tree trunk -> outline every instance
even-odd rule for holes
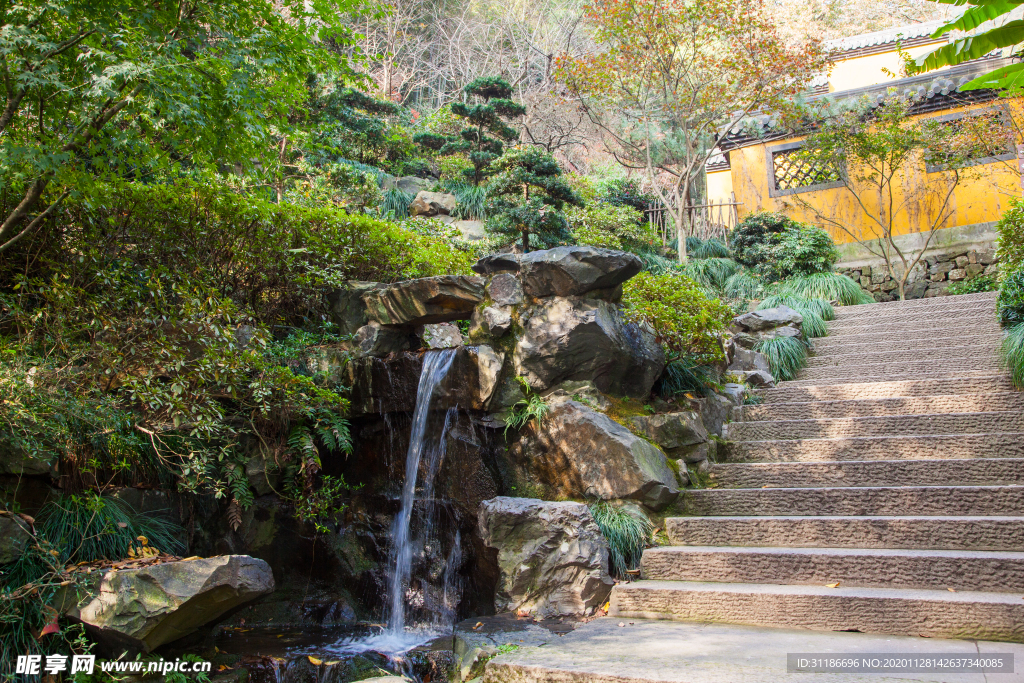
[[[686,244],[686,239],[688,232],[688,213],[684,204],[677,211],[677,215],[673,215],[673,219],[676,224],[677,236],[677,254],[679,264],[685,264],[688,260],[688,256]]]
[[[529,231],[521,231],[522,237],[523,254],[528,253],[529,249]]]

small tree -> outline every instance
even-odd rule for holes
[[[851,237],[867,250],[884,261],[891,277],[897,282],[900,300],[905,299],[908,275],[921,260],[936,233],[953,213],[952,199],[954,191],[964,178],[965,168],[979,153],[974,138],[954,122],[921,121],[911,117],[912,101],[891,94],[883,106],[874,111],[867,102],[852,107],[819,113],[817,130],[807,137],[800,155],[807,164],[833,169],[858,209],[854,212],[843,211],[832,205],[822,206],[795,195],[796,203],[813,214],[821,224],[832,227]],[[925,236],[916,249],[898,243],[895,230],[901,215]],[[922,162],[938,166],[942,172],[929,173],[927,182],[913,180],[914,172]]]
[[[525,107],[511,100],[512,87],[500,77],[477,78],[464,87],[464,92],[470,98],[482,100],[475,104],[457,102],[451,105],[452,113],[466,120],[469,125],[462,129],[457,136],[448,136],[431,133],[420,133],[413,138],[415,142],[444,156],[455,154],[465,154],[474,167],[464,171],[465,177],[477,186],[491,173],[490,163],[502,155],[504,148],[503,142],[515,142],[519,135],[505,120],[522,116],[525,112]]]
[[[551,155],[539,148],[522,146],[511,149],[490,166],[498,174],[491,178],[487,193],[493,198],[488,208],[489,218],[487,226],[489,231],[514,239],[521,238],[524,253],[530,250],[530,235],[534,235],[548,248],[572,241],[567,220],[561,212],[565,204],[582,206],[583,202],[562,177],[561,168]]]

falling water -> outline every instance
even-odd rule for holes
[[[419,381],[409,446],[406,458],[405,480],[402,492],[400,510],[393,523],[392,532],[391,566],[388,589],[389,608],[388,615],[388,630],[391,636],[400,636],[405,631],[405,594],[411,578],[413,547],[410,528],[419,468],[424,452],[430,402],[438,385],[447,374],[455,355],[455,349],[426,353]],[[433,481],[424,484],[432,488]],[[430,468],[436,472],[436,466]]]

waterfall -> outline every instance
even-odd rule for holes
[[[389,559],[391,570],[388,580],[388,632],[394,636],[401,635],[405,629],[405,608],[406,592],[411,578],[413,547],[410,529],[419,469],[424,454],[430,402],[437,387],[447,374],[457,351],[453,349],[425,353],[418,387],[409,445],[406,458],[405,479],[402,491],[400,511],[394,520],[392,528],[392,546]],[[431,462],[430,471],[424,482],[425,489],[433,491],[433,476],[438,468]],[[443,449],[444,437],[443,432],[438,449]],[[446,428],[449,422],[446,418]]]

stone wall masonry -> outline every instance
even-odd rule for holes
[[[976,249],[960,248],[947,251],[929,254],[911,270],[906,286],[906,299],[918,299],[945,296],[951,283],[974,279],[978,277],[998,274],[999,266],[997,257],[994,249]],[[871,294],[878,303],[899,299],[898,283],[889,273],[883,261],[849,267],[838,266],[837,271],[852,278]]]

